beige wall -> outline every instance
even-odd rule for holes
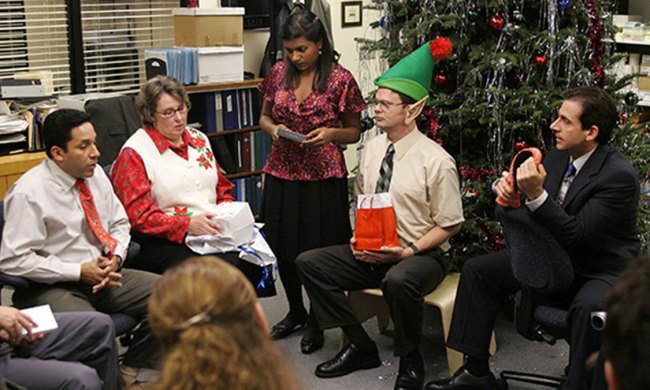
[[[244,45],[245,49],[244,56],[244,70],[253,73],[258,77],[261,62],[263,57],[265,47],[270,35],[269,29],[259,29],[255,30],[245,30],[244,35]]]

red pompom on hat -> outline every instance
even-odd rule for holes
[[[443,37],[439,37],[431,41],[429,45],[429,49],[433,58],[437,61],[445,59],[451,56],[453,49],[453,45],[451,41],[447,38]]]

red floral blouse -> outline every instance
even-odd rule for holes
[[[138,153],[130,148],[123,148],[113,165],[111,172],[111,179],[113,183],[115,192],[125,208],[133,229],[144,234],[165,238],[173,242],[182,243],[190,221],[190,217],[185,215],[181,210],[177,210],[174,216],[167,215],[155,204],[151,194],[151,187],[144,163]],[[187,130],[183,133],[183,143],[178,146],[173,145],[156,130],[145,125],[144,129],[153,141],[160,153],[170,149],[185,160],[189,158],[188,147],[200,149],[205,148],[205,142],[202,138],[192,137]],[[217,188],[217,203],[235,200],[229,192],[234,186],[222,173],[217,166],[218,177]],[[208,160],[205,164],[211,164]]]
[[[288,64],[283,61],[275,64],[258,88],[265,100],[273,104],[272,117],[276,123],[283,124],[292,130],[304,134],[320,127],[340,127],[340,112],[357,113],[363,111],[366,106],[360,90],[352,74],[340,65],[334,64],[328,80],[326,89],[323,93],[314,90],[298,105],[294,91],[286,88],[284,78]],[[273,144],[264,167],[264,172],[284,180],[303,180],[308,181],[332,178],[344,178],[347,174],[341,146],[331,143],[318,147],[306,148],[297,143],[285,145]]]

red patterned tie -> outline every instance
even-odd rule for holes
[[[108,257],[112,256],[116,247],[117,242],[104,228],[99,217],[91,191],[82,179],[77,179],[75,186],[80,192],[80,199],[88,224],[96,237],[108,251]]]

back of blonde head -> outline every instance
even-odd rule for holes
[[[214,257],[190,258],[179,265],[168,270],[155,286],[149,304],[149,319],[151,327],[166,349],[167,354],[163,364],[161,374],[153,387],[159,389],[300,389],[299,382],[289,364],[256,320],[254,308],[257,302],[254,290],[241,272],[234,267]],[[191,325],[188,319],[203,313],[207,314],[203,321]]]

